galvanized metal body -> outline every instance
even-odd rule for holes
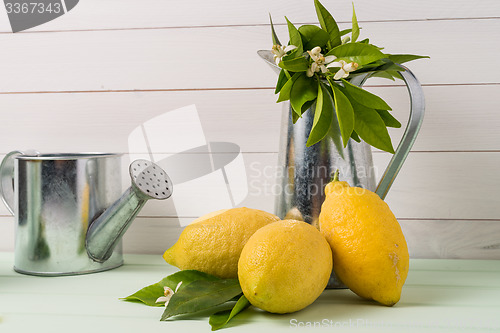
[[[92,221],[121,196],[121,156],[116,154],[89,153],[87,154],[51,154],[32,156],[21,154],[14,154],[14,177],[13,210],[16,228],[15,237],[15,254],[14,269],[22,273],[38,275],[68,275],[88,273],[105,270],[117,267],[123,263],[121,242],[117,244],[108,260],[102,264],[89,258],[85,244],[87,231]],[[5,202],[9,203],[10,199],[5,194],[8,189],[4,189]]]
[[[121,176],[121,155],[101,153],[63,154],[31,154],[15,151],[7,155],[0,166],[0,194],[10,211],[14,214],[16,223],[15,264],[14,269],[21,273],[36,275],[51,276],[83,274],[112,269],[123,264],[121,238],[148,199],[166,199],[172,195],[173,186],[166,172],[154,163],[144,160],[136,160],[130,166],[129,172],[131,177],[132,184],[122,195]]]

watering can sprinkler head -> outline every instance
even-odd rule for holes
[[[129,172],[131,179],[131,186],[125,191],[121,197],[92,222],[88,230],[86,238],[86,247],[89,257],[96,262],[105,262],[112,254],[114,249],[132,222],[144,205],[150,199],[154,199],[163,200],[168,198],[172,195],[173,185],[166,172],[160,167],[154,163],[146,160],[137,160],[132,162],[129,168]]]

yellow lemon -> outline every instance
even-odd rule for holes
[[[332,253],[328,243],[318,230],[312,226],[304,222],[293,220],[282,220],[268,225],[258,230],[248,241],[241,254],[238,265],[238,277],[244,294],[251,304],[266,311],[276,313],[289,313],[303,309],[315,301],[327,285],[332,269]]]
[[[320,231],[324,235],[331,247],[333,255],[334,271],[343,283],[359,296],[377,301],[390,307],[399,301],[402,288],[408,273],[409,265],[409,255],[406,241],[398,222],[386,203],[376,194],[368,190],[357,187],[351,187],[345,182],[334,180],[325,187],[326,198],[322,205],[319,220]]]
[[[244,245],[257,229],[279,220],[277,216],[263,211],[244,207],[218,211],[206,215],[194,221],[183,230],[177,242],[164,253],[163,257],[166,262],[181,269],[193,269],[208,273],[223,278],[236,278],[238,261],[239,257]]]

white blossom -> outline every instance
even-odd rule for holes
[[[165,286],[164,289],[164,296],[159,297],[156,301],[156,303],[166,302],[165,303],[165,307],[167,306],[172,296],[178,291],[180,286],[182,285],[182,281],[178,283],[174,291],[170,288]]]
[[[283,56],[287,54],[288,52],[297,48],[295,45],[289,45],[285,47],[284,47],[281,45],[273,45],[272,50],[271,50],[274,55],[274,60],[277,66],[281,61]]]
[[[167,306],[169,301],[170,301],[171,297],[173,296],[174,292],[171,288],[168,287],[164,287],[164,296],[159,297],[156,301],[156,303],[158,303],[165,302],[165,306]]]
[[[335,81],[341,79],[339,78],[344,78],[348,77],[349,73],[356,70],[358,68],[358,64],[354,62],[352,62],[348,63],[343,60],[339,60],[338,62],[332,62],[327,65],[328,68],[337,67],[341,67],[340,68],[334,76]]]
[[[313,50],[307,51],[313,61],[311,65],[307,71],[306,72],[307,77],[311,77],[317,72],[321,71],[322,73],[326,73],[328,70],[326,65],[330,63],[336,59],[336,57],[332,55],[333,56],[326,56],[326,57],[322,54],[321,53],[321,48],[318,46],[311,49]]]

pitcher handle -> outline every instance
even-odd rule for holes
[[[14,215],[14,178],[15,162],[14,157],[20,155],[24,155],[24,153],[20,151],[11,151],[5,156],[0,165],[0,195],[2,200],[12,215]]]
[[[409,153],[415,141],[423,121],[425,109],[425,102],[423,90],[421,84],[412,72],[406,66],[398,65],[406,70],[399,72],[406,84],[410,97],[410,113],[408,123],[402,138],[379,183],[375,192],[383,200],[387,194]]]

